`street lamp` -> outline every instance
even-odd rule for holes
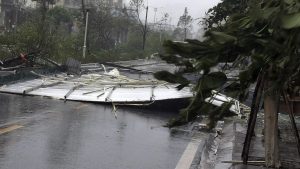
[[[87,37],[88,25],[89,11],[90,10],[86,10],[86,16],[85,31],[84,38],[83,53],[83,58],[85,59],[86,58],[86,54],[87,42]]]

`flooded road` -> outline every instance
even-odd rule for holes
[[[66,102],[44,98],[4,94],[0,94],[0,123],[1,127],[0,132],[0,168],[3,169],[174,169],[177,163],[190,140],[186,137],[171,134],[169,129],[162,126],[175,114],[170,112],[163,112],[134,108],[123,108],[119,107],[116,113],[117,119],[112,111],[112,106],[77,102]]]

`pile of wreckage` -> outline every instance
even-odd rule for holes
[[[26,54],[21,53],[16,56],[11,57],[7,58],[2,61],[0,59],[0,70],[1,72],[6,71],[16,71],[23,68],[32,67],[43,66],[48,66],[52,65],[53,66],[60,67],[60,65],[54,61],[51,60],[46,57],[42,57],[38,52],[35,52]]]
[[[176,84],[170,84],[164,81],[157,80],[152,76],[152,72],[136,69],[132,66],[128,65],[129,61],[122,65],[122,62],[114,63],[95,63],[83,64],[73,59],[68,59],[65,65],[60,65],[53,61],[47,58],[43,58],[33,53],[25,55],[23,53],[16,57],[5,60],[1,63],[1,68],[0,72],[11,71],[18,72],[21,68],[50,65],[61,71],[55,73],[47,74],[38,73],[33,69],[29,71],[35,78],[21,79],[2,84],[0,88],[0,92],[5,93],[17,94],[35,96],[43,96],[57,99],[100,103],[109,103],[113,105],[127,105],[144,106],[163,101],[172,101],[187,100],[193,96],[192,86],[186,87],[181,90],[177,90]],[[216,106],[220,106],[225,102],[232,102],[230,110],[239,115],[241,110],[248,107],[239,102],[239,101],[216,92],[212,91],[215,94],[211,98],[207,98],[206,101],[211,103]],[[159,62],[149,62],[148,66],[155,70],[155,65],[163,66],[160,60]]]

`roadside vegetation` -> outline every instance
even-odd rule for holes
[[[196,94],[191,101],[189,106],[181,113],[180,117],[172,121],[169,125],[175,125],[182,124],[195,119],[199,115],[207,114],[210,119],[210,126],[213,127],[216,121],[221,119],[228,114],[228,109],[231,103],[224,104],[220,107],[214,107],[210,104],[206,103],[205,99],[212,96],[212,90],[222,91],[242,101],[248,96],[250,85],[254,83],[256,87],[253,96],[250,119],[247,133],[248,139],[246,137],[243,155],[244,163],[247,163],[248,154],[244,152],[249,152],[250,141],[254,131],[255,121],[255,117],[260,108],[263,107],[265,117],[264,121],[265,166],[280,168],[278,144],[278,114],[280,101],[297,96],[299,96],[300,76],[300,61],[299,57],[300,45],[300,14],[299,1],[295,0],[252,0],[248,1],[228,0],[224,0],[208,11],[208,16],[203,22],[206,26],[205,38],[203,41],[186,39],[186,43],[167,41],[164,43],[165,51],[162,55],[162,59],[175,64],[185,67],[182,71],[175,74],[168,74],[164,72],[157,73],[156,76],[164,80],[166,76],[179,77],[171,79],[179,79],[177,82],[188,85],[181,75],[187,72],[202,72],[202,76],[198,81],[194,89]],[[217,71],[211,71],[211,68],[222,62],[227,63],[231,62],[234,68],[240,69],[239,78],[229,82],[226,75],[222,70]],[[249,60],[247,65],[243,67],[239,66]],[[262,105],[260,100],[264,100]]]
[[[208,112],[204,100],[211,95],[211,90],[218,89],[224,85],[228,80],[224,72],[211,72],[211,68],[215,66],[219,63],[232,63],[233,67],[240,69],[242,64],[249,60],[249,64],[241,70],[239,80],[231,82],[227,91],[230,96],[243,100],[247,97],[250,84],[255,83],[259,77],[264,75],[265,80],[272,82],[269,87],[265,86],[268,93],[280,93],[281,90],[288,90],[296,94],[299,90],[290,88],[299,84],[299,71],[300,67],[299,54],[299,32],[300,23],[297,17],[300,11],[296,5],[299,2],[289,1],[266,1],[262,2],[253,0],[248,2],[239,3],[235,0],[224,0],[215,7],[209,10],[208,16],[203,22],[206,26],[205,40],[201,41],[194,39],[186,39],[185,43],[169,41],[165,41],[164,46],[164,53],[162,53],[161,58],[167,61],[184,67],[184,69],[171,76],[178,76],[182,79],[182,74],[188,72],[202,72],[203,76],[199,80],[194,90],[198,93],[187,109],[183,114],[178,123],[189,121],[193,119],[200,113]],[[213,123],[224,116],[226,114],[218,114],[222,112],[217,110],[217,114],[210,114]],[[177,82],[187,85],[186,80],[181,80]],[[166,72],[159,72],[157,78],[161,74],[166,74]],[[205,111],[201,109],[205,108]]]
[[[129,7],[117,8],[109,6],[105,1],[101,1],[96,5],[87,7],[86,5],[80,9],[68,9],[60,7],[52,7],[52,1],[40,0],[38,8],[32,9],[29,8],[23,11],[22,17],[19,17],[18,23],[0,34],[0,59],[21,53],[37,52],[58,62],[63,62],[69,57],[77,59],[83,62],[111,61],[137,59],[148,57],[154,53],[158,53],[161,49],[162,43],[165,39],[172,39],[173,30],[168,28],[167,22],[168,18],[158,18],[156,23],[147,23],[145,27],[144,17],[140,13],[146,8],[143,0],[132,0]],[[84,60],[82,57],[86,14],[87,10],[89,14],[87,41],[87,56]]]

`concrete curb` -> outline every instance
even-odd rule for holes
[[[207,143],[208,143],[207,138],[203,138],[205,139],[202,139],[199,145],[196,153],[193,160],[191,165],[189,169],[198,169],[198,167],[201,161],[202,155],[203,152],[206,147]]]

